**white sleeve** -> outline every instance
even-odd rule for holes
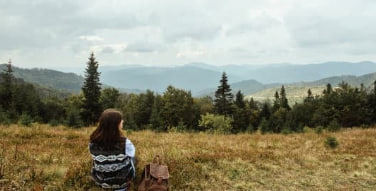
[[[126,155],[131,157],[135,157],[135,147],[132,142],[128,139],[126,139],[125,152]]]

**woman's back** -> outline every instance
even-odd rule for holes
[[[123,122],[121,113],[113,109],[109,110],[105,110],[102,114],[99,120],[99,124],[96,130],[91,134],[90,138],[89,149],[93,160],[92,175],[95,182],[103,188],[111,188],[115,189],[128,187],[130,183],[135,177],[135,168],[134,164],[135,148],[131,141],[123,136],[120,130]]]

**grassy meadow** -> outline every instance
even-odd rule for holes
[[[345,129],[335,133],[324,132],[320,135],[310,131],[305,133],[284,135],[280,134],[259,134],[217,135],[202,133],[155,133],[150,131],[130,132],[124,131],[125,135],[135,144],[138,163],[137,168],[139,178],[145,164],[151,161],[154,155],[160,154],[170,169],[170,190],[308,190],[376,190],[376,127],[367,129]],[[90,180],[91,159],[88,150],[88,138],[94,127],[78,129],[70,129],[62,126],[56,127],[34,124],[33,128],[14,125],[8,127],[0,125],[0,190],[101,190]],[[324,143],[328,136],[333,136],[338,140],[339,144],[337,148],[327,148]]]

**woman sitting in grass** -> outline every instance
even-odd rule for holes
[[[106,109],[101,115],[99,119],[99,125],[90,136],[90,141],[89,148],[93,161],[92,171],[91,171],[93,178],[97,184],[106,189],[115,189],[119,191],[126,191],[130,186],[135,177],[135,171],[136,173],[134,162],[135,152],[135,148],[131,141],[124,136],[121,131],[123,125],[122,114],[118,111],[114,109]]]

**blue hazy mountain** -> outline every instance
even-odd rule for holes
[[[349,62],[329,62],[317,64],[296,65],[290,64],[257,65],[234,65],[216,66],[212,66],[211,70],[223,72],[224,71],[235,76],[242,78],[242,80],[247,80],[251,79],[256,80],[262,83],[289,83],[303,81],[312,81],[333,76],[348,75],[353,75],[358,76],[363,75],[369,73],[376,72],[376,63],[367,61],[362,62],[353,63]],[[208,69],[210,69],[210,65],[199,63],[192,63],[193,66]]]
[[[252,92],[275,85],[298,82],[308,82],[330,77],[334,76],[349,75],[358,76],[373,72],[376,72],[376,63],[366,61],[357,63],[343,62],[330,62],[319,64],[297,65],[288,64],[260,65],[235,65],[215,66],[203,63],[191,63],[183,66],[167,67],[134,66],[130,67],[119,66],[118,68],[114,66],[109,69],[103,70],[101,77],[102,82],[115,87],[146,90],[144,89],[149,89],[161,93],[165,90],[169,84],[182,89],[191,90],[194,95],[202,95],[212,91],[211,89],[216,89],[219,84],[222,72],[227,72],[229,83],[234,85],[233,89],[238,89],[237,85],[248,92]]]
[[[358,77],[369,73],[368,82],[372,82],[374,75],[369,74],[376,71],[376,63],[370,62],[360,62],[356,63],[344,62],[326,62],[328,63],[303,65],[280,64],[268,65],[237,65],[215,66],[203,63],[191,63],[183,66],[161,67],[142,66],[138,65],[108,66],[100,66],[99,70],[101,73],[101,83],[110,86],[115,87],[124,92],[139,93],[148,89],[162,94],[166,89],[169,84],[179,88],[191,91],[194,96],[208,95],[212,95],[219,84],[221,78],[222,72],[226,72],[228,76],[228,82],[234,91],[241,90],[245,94],[251,94],[266,89],[279,86],[282,84],[292,84],[310,86],[314,84],[325,84],[329,82],[334,85],[339,83],[344,80],[350,84],[358,84],[363,80]],[[83,83],[84,79],[81,74],[85,71],[75,71],[75,73],[69,73],[48,69],[25,69],[13,67],[16,78],[22,78],[28,82],[40,84],[44,86],[72,92],[79,92]],[[1,65],[0,69],[5,69],[5,65]]]
[[[186,65],[188,66],[170,67],[136,67],[117,70],[110,71],[106,71],[102,72],[101,76],[102,82],[113,86],[118,87],[134,89],[140,89],[142,90],[149,89],[156,92],[161,93],[170,85],[187,90],[189,90],[195,93],[208,88],[216,87],[222,74],[222,72]],[[241,80],[241,78],[230,74],[229,78],[237,80]]]

